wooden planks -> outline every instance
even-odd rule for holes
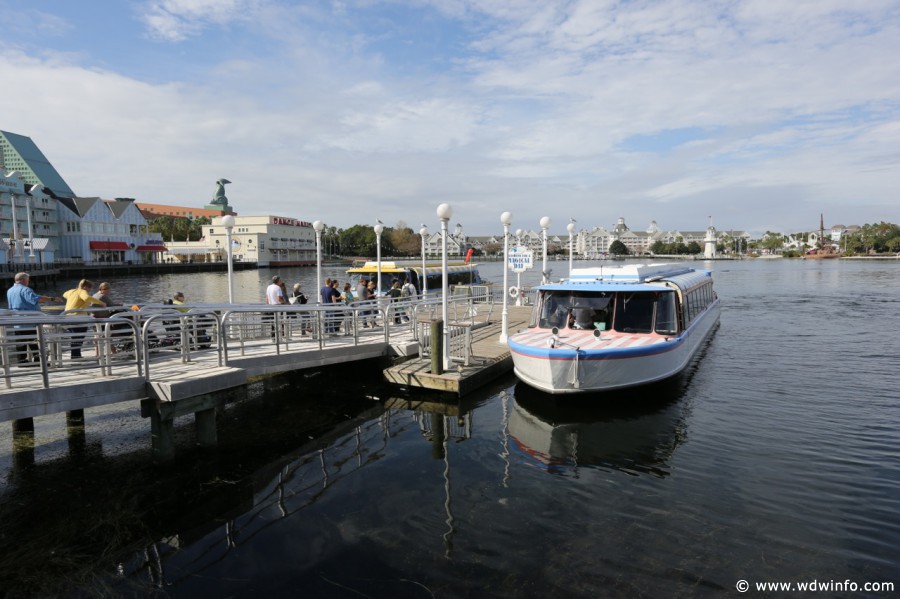
[[[502,315],[499,310],[495,310],[492,317],[498,320],[485,326],[473,328],[472,352],[474,357],[470,366],[460,364],[451,370],[438,375],[431,372],[430,358],[416,358],[391,367],[383,371],[386,381],[402,386],[429,389],[463,396],[513,369],[512,359],[506,344],[499,342]],[[527,326],[531,315],[531,307],[510,306],[508,310],[508,330],[510,334]]]

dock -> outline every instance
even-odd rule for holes
[[[202,446],[216,445],[215,414],[222,406],[223,392],[245,385],[257,378],[360,360],[388,358],[400,363],[383,371],[386,382],[402,386],[464,395],[513,369],[507,345],[499,342],[502,308],[487,297],[481,304],[469,297],[454,302],[450,320],[452,369],[439,375],[431,372],[427,329],[436,316],[440,304],[419,302],[410,323],[394,317],[394,304],[378,311],[378,328],[365,328],[364,323],[372,318],[370,305],[338,308],[314,306],[192,306],[185,312],[166,306],[147,306],[122,318],[107,318],[10,315],[0,317],[0,422],[12,422],[14,431],[24,433],[33,430],[33,418],[63,412],[74,419],[83,418],[83,409],[130,401],[140,405],[141,416],[150,419],[155,458],[162,461],[174,457],[174,418],[195,415],[197,442]],[[509,333],[526,327],[532,308],[509,306]],[[85,358],[68,357],[79,338],[84,343]],[[24,367],[16,361],[27,357],[36,358]]]
[[[449,370],[439,374],[432,373],[430,357],[416,357],[384,370],[384,376],[387,381],[405,387],[427,389],[456,394],[461,397],[479,388],[492,380],[509,372],[513,369],[512,357],[506,344],[499,341],[501,330],[500,314],[496,311],[492,320],[472,327],[472,336],[471,357],[469,364],[457,363]],[[511,334],[527,326],[533,309],[529,306],[509,306],[508,311],[508,333]]]

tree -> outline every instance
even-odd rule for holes
[[[703,252],[703,250],[699,244],[699,243],[695,241],[691,241],[686,248],[688,254],[695,255],[699,254]]]
[[[420,236],[404,223],[401,219],[393,229],[390,229],[390,242],[397,253],[406,256],[418,255],[420,248]]]
[[[210,225],[212,220],[208,217],[197,217],[190,221],[188,236],[190,241],[199,241],[203,236],[203,226]]]
[[[376,238],[373,226],[369,225],[362,225],[358,224],[346,229],[341,232],[341,242],[343,249],[344,255],[351,255],[373,257],[377,256]],[[391,229],[386,227],[381,237],[381,250],[382,256],[389,256],[394,255],[394,248],[391,241]]]
[[[483,246],[483,251],[486,255],[499,254],[503,251],[503,246],[499,243],[488,243]]]
[[[760,243],[762,248],[774,253],[782,250],[784,245],[784,238],[782,234],[768,231],[764,235]]]
[[[609,248],[609,253],[616,256],[620,256],[629,255],[629,250],[625,244],[619,240],[614,240]]]

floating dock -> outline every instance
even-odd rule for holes
[[[469,365],[459,364],[452,365],[451,369],[440,374],[432,373],[430,357],[417,357],[386,369],[384,375],[387,381],[404,387],[421,388],[456,394],[461,397],[483,386],[490,381],[511,371],[513,367],[511,355],[506,343],[500,343],[501,323],[492,321],[472,328],[472,357]],[[528,326],[532,310],[532,306],[509,306],[508,311],[508,335]]]

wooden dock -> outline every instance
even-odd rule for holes
[[[512,370],[513,366],[511,355],[507,346],[499,342],[501,327],[500,315],[495,312],[494,320],[472,330],[472,357],[470,365],[456,364],[452,369],[441,374],[431,373],[431,358],[415,358],[384,370],[385,377],[389,382],[402,386],[428,389],[456,394],[461,397],[484,385],[490,381]],[[532,307],[528,306],[520,307],[510,306],[508,314],[508,332],[511,334],[527,326],[532,312]]]

